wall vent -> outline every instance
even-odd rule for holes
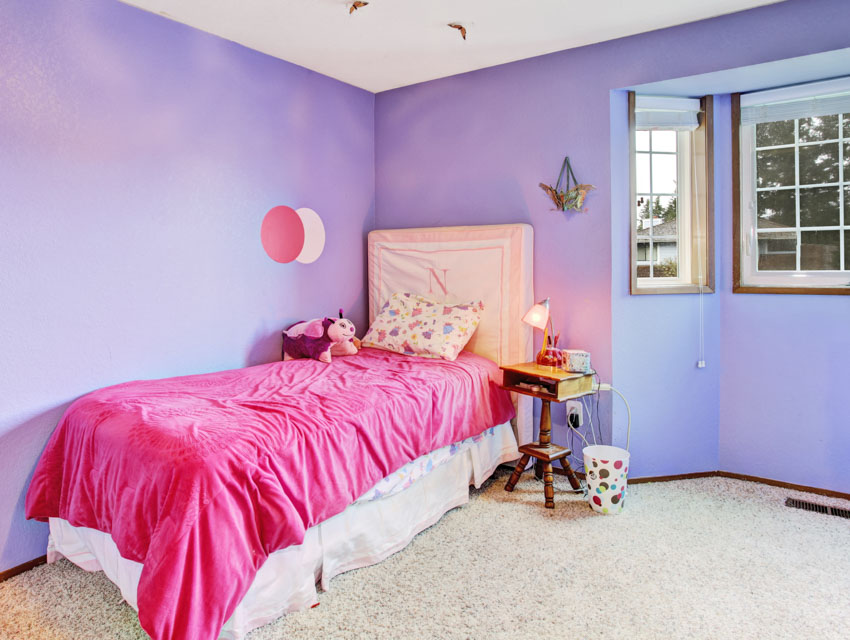
[[[785,505],[789,507],[825,514],[850,519],[850,509],[845,509],[823,505],[811,502],[790,498],[786,499]]]

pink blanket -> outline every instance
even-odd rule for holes
[[[464,351],[455,362],[411,357],[365,348],[359,355],[334,359],[330,365],[310,360],[280,362],[238,370],[163,380],[131,382],[99,390],[76,401],[64,415],[38,463],[26,500],[27,518],[61,517],[73,524],[110,533],[123,557],[144,563],[138,590],[140,624],[155,640],[216,638],[270,552],[301,542],[306,529],[342,511],[379,480],[424,453],[468,437],[515,415],[508,394],[495,384],[499,370],[494,363]]]

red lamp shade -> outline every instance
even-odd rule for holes
[[[527,312],[522,319],[522,321],[540,330],[545,330],[549,319],[549,307],[550,299],[548,298],[533,305]]]

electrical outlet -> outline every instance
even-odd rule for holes
[[[579,401],[573,400],[566,403],[566,409],[568,425],[577,428],[583,426],[583,404]]]

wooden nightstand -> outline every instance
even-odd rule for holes
[[[539,398],[542,402],[538,441],[520,446],[519,451],[522,456],[505,487],[505,491],[513,491],[531,457],[540,461],[536,464],[538,471],[542,467],[546,508],[554,508],[553,468],[552,461],[559,460],[573,489],[577,489],[581,486],[567,459],[572,450],[551,443],[551,426],[550,403],[566,401],[595,393],[593,386],[593,373],[571,373],[558,368],[538,365],[532,362],[501,367],[503,374],[503,388],[514,392]]]

